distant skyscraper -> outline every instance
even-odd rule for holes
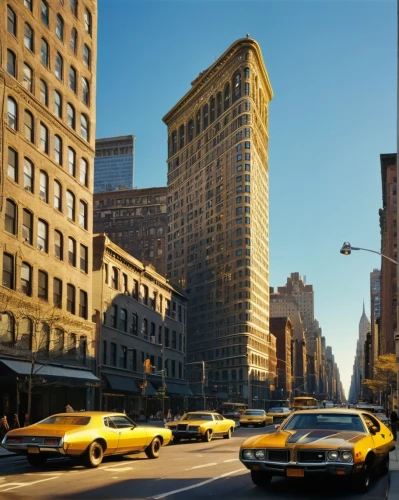
[[[370,295],[371,315],[370,319],[371,327],[371,346],[370,367],[370,371],[372,374],[375,361],[381,353],[381,346],[380,331],[379,327],[380,323],[381,307],[381,271],[378,269],[374,269],[370,274]]]
[[[133,183],[134,173],[134,158],[135,136],[130,135],[116,137],[97,139],[95,145],[94,176],[94,193],[116,190],[126,188],[130,189],[134,187]]]
[[[361,378],[360,385],[361,386],[365,378],[365,367],[364,363],[365,357],[365,343],[367,338],[367,334],[370,330],[371,327],[370,322],[365,312],[365,306],[363,300],[363,310],[362,315],[359,322],[359,345],[358,349],[359,363],[359,373]]]

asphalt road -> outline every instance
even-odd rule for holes
[[[144,454],[106,458],[98,469],[87,469],[68,459],[50,459],[43,468],[33,469],[21,456],[0,459],[0,500],[24,499],[55,500],[108,500],[145,499],[202,500],[208,497],[230,500],[259,499],[289,499],[304,500],[364,498],[376,500],[386,499],[389,476],[375,478],[367,495],[355,495],[347,483],[337,479],[326,481],[309,482],[300,479],[294,480],[274,478],[267,492],[254,486],[247,471],[238,459],[238,450],[243,440],[249,436],[273,430],[272,426],[266,429],[238,428],[231,440],[215,439],[208,443],[183,441],[178,444],[171,444],[161,450],[161,456],[154,460],[147,459]]]

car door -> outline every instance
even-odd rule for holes
[[[388,433],[381,432],[381,426],[376,418],[369,414],[363,413],[362,416],[365,421],[369,431],[371,437],[374,444],[374,449],[376,454],[377,462],[381,462],[384,458],[389,450],[388,449],[388,444],[391,439]],[[371,433],[371,427],[379,429],[375,433]]]
[[[214,417],[218,418],[218,422],[219,432],[227,433],[228,429],[231,427],[231,423],[230,423],[227,418],[226,420],[223,416],[217,415]]]
[[[103,431],[103,436],[106,440],[107,446],[106,454],[109,455],[115,453],[118,447],[119,439],[119,432],[115,425],[109,417],[103,417],[103,423],[105,428]]]
[[[109,417],[115,426],[119,434],[119,439],[117,453],[127,453],[141,450],[141,441],[140,437],[144,432],[135,432],[138,428],[130,419],[124,416],[118,416]]]

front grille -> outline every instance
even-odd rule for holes
[[[280,462],[289,462],[289,450],[268,450],[268,459],[269,461]]]
[[[300,462],[315,463],[324,462],[326,459],[326,455],[325,451],[306,451],[302,450],[298,452],[298,461]]]
[[[187,425],[185,424],[178,424],[177,426],[177,430],[180,431],[186,431],[187,429]]]

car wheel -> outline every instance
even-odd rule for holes
[[[227,434],[226,434],[222,437],[225,439],[231,439],[232,433],[231,427],[230,429],[229,427]]]
[[[98,467],[101,463],[103,459],[104,451],[102,445],[98,441],[94,441],[89,446],[84,457],[84,462],[86,466],[90,468],[94,468]]]
[[[365,462],[362,469],[358,473],[353,476],[352,481],[352,486],[355,491],[359,493],[366,493],[369,487],[370,481],[369,463]]]
[[[210,432],[209,428],[205,433],[203,437],[203,441],[206,442],[210,442],[212,438],[211,430]]]
[[[265,427],[266,425],[266,421],[263,421],[262,423],[262,427]]]
[[[269,485],[271,481],[272,477],[271,475],[264,472],[260,471],[251,470],[251,478],[253,483],[257,486],[264,487]]]
[[[380,467],[380,473],[383,475],[387,475],[389,472],[390,460],[389,453],[386,458],[383,461]]]
[[[145,453],[148,458],[154,459],[159,457],[160,453],[161,445],[162,447],[161,442],[159,438],[155,437],[148,447],[146,448]]]
[[[36,467],[40,467],[44,465],[47,459],[48,458],[43,456],[37,455],[27,455],[27,459],[29,464],[32,466]]]

